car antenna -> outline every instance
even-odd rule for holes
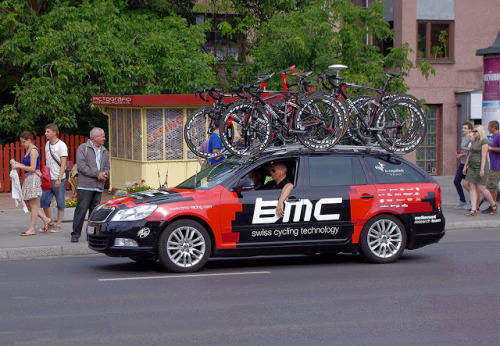
[[[165,177],[164,187],[167,188],[168,188],[168,169],[167,169]]]

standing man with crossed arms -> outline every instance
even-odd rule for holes
[[[80,145],[77,150],[77,164],[78,170],[77,193],[77,203],[73,223],[73,231],[71,234],[71,242],[78,242],[80,237],[85,217],[88,210],[89,216],[92,211],[100,202],[105,182],[109,174],[110,166],[109,153],[103,145],[106,140],[104,130],[100,128],[93,128],[90,132],[90,138],[87,142]]]

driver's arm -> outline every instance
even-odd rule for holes
[[[284,215],[284,201],[287,199],[294,187],[292,183],[287,183],[283,188],[280,195],[278,202],[277,208],[276,208],[278,216],[283,217]]]

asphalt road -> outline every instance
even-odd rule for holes
[[[397,263],[384,265],[365,264],[357,255],[305,256],[210,261],[205,270],[195,274],[182,275],[166,273],[156,264],[146,265],[100,255],[62,258],[0,261],[0,345],[115,345],[328,345],[495,345],[500,341],[500,229],[449,232],[441,243],[405,253]]]

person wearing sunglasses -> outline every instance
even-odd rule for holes
[[[290,194],[294,186],[291,180],[287,176],[287,167],[284,163],[276,162],[278,163],[273,163],[270,170],[270,174],[273,180],[271,183],[266,184],[266,189],[280,189],[282,190],[279,198],[276,210],[276,214],[281,217],[285,216],[284,215],[284,202]]]
[[[465,180],[469,181],[471,202],[471,211],[465,216],[476,216],[478,210],[477,197],[480,193],[485,197],[490,204],[491,208],[490,215],[495,215],[497,210],[497,206],[492,197],[491,193],[486,189],[486,185],[489,172],[489,165],[487,157],[489,149],[489,144],[484,127],[481,125],[476,125],[472,131],[473,137],[472,145],[470,149],[470,154],[467,158],[463,172],[466,176]]]

